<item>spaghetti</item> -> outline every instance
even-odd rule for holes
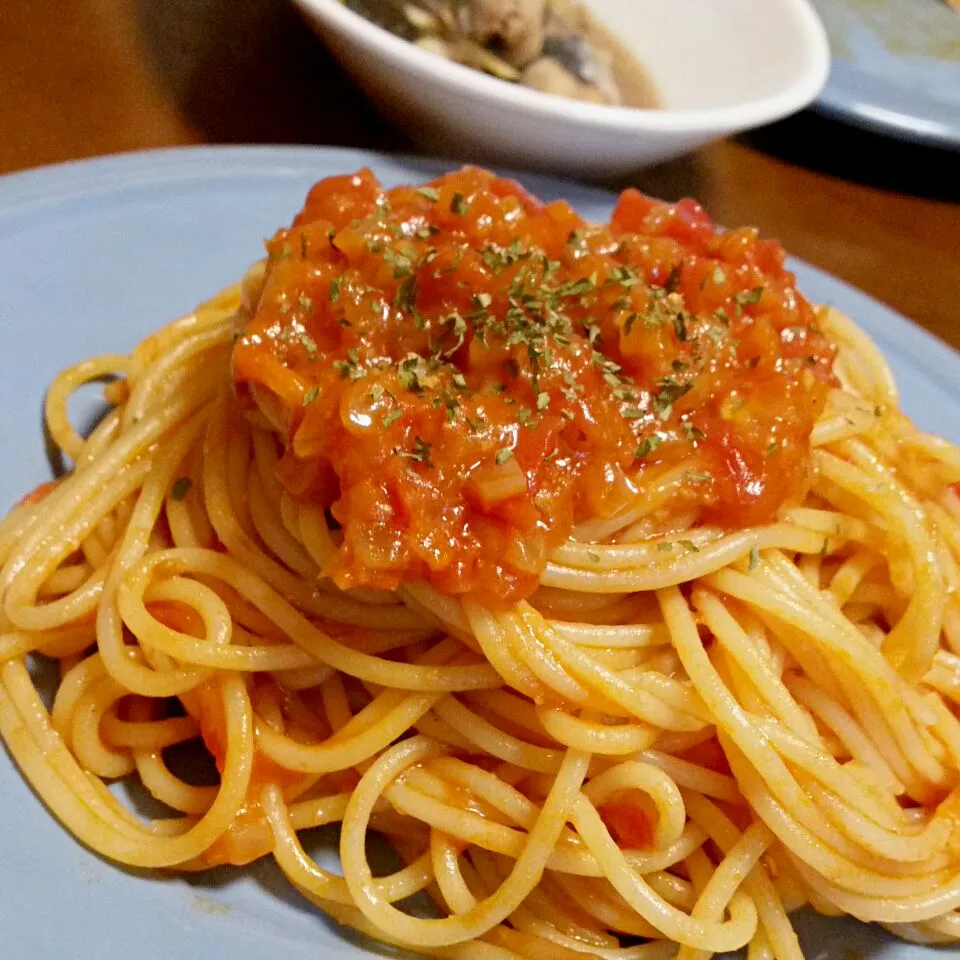
[[[788,914],[803,905],[884,925],[903,938],[934,944],[960,940],[960,451],[905,418],[887,365],[862,331],[832,309],[813,310],[795,290],[779,249],[748,231],[719,232],[693,203],[665,206],[628,191],[607,227],[585,224],[564,204],[541,205],[512,184],[469,169],[422,187],[383,191],[367,172],[318,184],[297,220],[268,244],[269,260],[232,289],[149,337],[130,354],[86,361],[58,376],[47,394],[46,425],[73,468],[14,507],[0,527],[0,730],[12,755],[47,806],[80,841],[109,858],[142,868],[195,870],[272,855],[295,888],[339,922],[399,948],[467,960],[701,957],[746,947],[752,960],[801,958]],[[105,377],[109,411],[87,438],[70,426],[66,401],[80,386]],[[175,771],[165,750],[200,737],[218,766],[217,785],[197,785]],[[145,823],[116,801],[106,782],[135,775],[172,815]],[[342,877],[325,870],[304,851],[299,832],[339,823]],[[61,680],[48,712],[27,668],[36,655],[57,661]],[[392,874],[376,876],[366,854],[370,833],[386,837],[401,862]],[[399,906],[419,893],[433,905],[425,913]]]

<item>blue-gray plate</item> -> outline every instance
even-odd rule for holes
[[[828,83],[816,104],[823,112],[880,133],[935,146],[960,150],[960,12],[954,11],[942,0],[812,0],[828,31],[833,59]]]
[[[442,171],[436,161],[398,159],[342,150],[305,148],[215,148],[135,154],[41,169],[0,179],[0,330],[4,336],[0,359],[0,511],[48,475],[39,413],[46,384],[59,369],[91,354],[127,350],[148,333],[235,280],[262,251],[261,240],[290,219],[313,181],[369,164],[387,183],[417,180]],[[344,960],[372,955],[374,944],[345,934],[292,891],[268,861],[243,869],[221,869],[203,877],[133,872],[104,861],[75,842],[49,814],[21,778],[8,755],[0,752],[0,956],[14,960],[76,960],[202,958],[210,960]],[[889,357],[903,389],[904,408],[924,426],[960,441],[960,358],[941,342],[855,290],[803,264],[795,264],[801,287],[814,300],[833,303],[865,326]],[[900,943],[877,929],[806,914],[797,919],[808,958],[845,960],[854,954],[912,960],[932,957],[932,951]],[[611,196],[559,181],[524,176],[528,187],[546,197],[567,196],[588,218],[605,218],[610,210]],[[314,837],[310,849],[322,850],[330,836]]]

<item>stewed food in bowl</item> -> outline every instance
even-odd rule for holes
[[[503,79],[554,95],[597,104],[651,108],[659,107],[656,89],[634,56],[576,0],[343,0],[346,6],[382,27],[425,50]]]

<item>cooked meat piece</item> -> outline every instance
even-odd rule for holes
[[[444,40],[435,35],[425,34],[415,41],[415,46],[426,51],[433,53],[446,59],[453,59],[449,46]]]
[[[545,0],[470,0],[470,34],[477,42],[487,46],[513,66],[521,67],[533,60],[541,52],[544,34]]]
[[[528,66],[521,75],[520,82],[525,85],[544,92],[567,98],[602,104],[606,101],[600,89],[594,85],[581,82],[578,78],[564,68],[561,63],[550,57],[540,57]]]

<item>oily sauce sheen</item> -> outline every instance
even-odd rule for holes
[[[621,196],[609,225],[587,224],[563,201],[542,205],[514,183],[469,167],[421,187],[382,188],[369,170],[318,182],[293,225],[269,241],[264,287],[234,351],[235,383],[282,433],[285,451],[277,471],[291,495],[321,503],[341,527],[343,542],[327,572],[342,587],[396,588],[402,581],[427,580],[442,592],[503,605],[533,593],[549,552],[583,522],[607,517],[645,498],[660,498],[648,517],[651,533],[709,523],[732,529],[770,521],[784,503],[799,501],[808,487],[809,437],[831,384],[832,348],[817,328],[815,311],[796,290],[780,246],[749,229],[721,232],[693,200],[667,205],[629,189]]]

